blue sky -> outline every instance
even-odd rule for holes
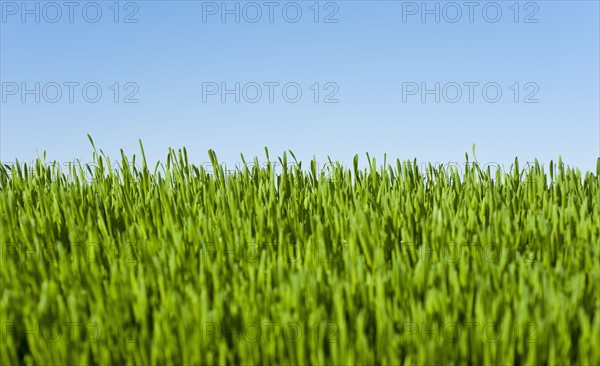
[[[407,159],[444,163],[462,161],[475,142],[479,162],[510,165],[516,155],[523,163],[536,157],[545,164],[561,155],[568,164],[593,172],[600,152],[599,1],[499,1],[495,2],[401,1],[304,1],[288,2],[120,1],[75,2],[67,7],[63,2],[1,2],[0,77],[2,84],[0,158],[3,162],[28,161],[47,150],[48,159],[66,163],[76,158],[91,161],[91,147],[85,134],[90,133],[99,147],[115,160],[121,147],[129,154],[138,153],[138,139],[142,139],[150,161],[165,160],[168,147],[186,147],[191,160],[198,165],[208,161],[207,150],[211,147],[230,167],[241,161],[239,155],[264,157],[264,145],[275,155],[291,148],[299,159],[326,162],[328,157],[350,164],[354,155]]]

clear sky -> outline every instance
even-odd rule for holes
[[[207,149],[211,148],[230,166],[241,161],[239,155],[264,157],[264,145],[275,156],[290,148],[299,159],[339,160],[349,165],[354,155],[407,159],[444,163],[462,161],[475,142],[480,163],[510,164],[516,155],[522,161],[532,161],[535,156],[545,164],[561,155],[567,163],[593,172],[600,152],[599,1],[454,1],[320,1],[224,1],[147,1],[47,2],[2,0],[0,10],[1,162],[29,161],[45,149],[49,159],[67,163],[75,158],[90,162],[92,152],[86,133],[112,158],[118,158],[119,147],[129,154],[138,153],[138,139],[142,139],[150,161],[165,160],[168,147],[186,147],[191,160],[198,165],[208,161]]]

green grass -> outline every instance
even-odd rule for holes
[[[148,167],[142,150],[141,164],[123,155],[119,169],[94,147],[94,170],[72,165],[65,171],[40,159],[33,165],[20,164],[0,168],[1,282],[0,311],[2,330],[0,363],[5,364],[143,364],[336,364],[554,364],[600,365],[599,262],[600,246],[600,164],[595,174],[565,167],[561,160],[545,168],[539,164],[523,170],[516,164],[510,172],[493,171],[468,163],[463,173],[439,165],[419,170],[416,161],[379,165],[369,157],[367,169],[336,164],[320,172],[315,161],[303,166],[289,153],[262,167],[256,162],[229,175],[219,166],[215,152],[209,152],[215,173],[189,163],[186,150],[169,151],[165,166]],[[283,168],[276,174],[275,161]]]

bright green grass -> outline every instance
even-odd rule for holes
[[[557,364],[600,365],[599,261],[600,247],[600,162],[596,173],[582,173],[554,162],[546,172],[539,164],[525,171],[516,165],[511,172],[483,170],[471,163],[462,174],[437,165],[420,172],[415,162],[376,165],[375,159],[363,170],[336,165],[328,171],[317,171],[315,162],[284,169],[277,175],[273,166],[245,168],[226,175],[211,150],[214,174],[188,163],[186,151],[171,151],[163,168],[142,166],[134,169],[125,155],[118,171],[103,153],[94,152],[95,172],[72,166],[65,172],[40,160],[33,166],[0,167],[1,283],[0,314],[2,327],[1,364],[162,364]],[[277,162],[289,165],[287,153]]]

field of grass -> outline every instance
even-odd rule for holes
[[[141,158],[123,156],[118,169],[94,146],[94,170],[72,165],[67,169],[38,160],[33,166],[21,164],[0,168],[1,290],[1,364],[85,365],[333,364],[428,364],[553,364],[600,365],[600,176],[600,160],[596,173],[567,168],[562,161],[521,169],[516,161],[511,171],[483,169],[467,160],[463,172],[437,165],[419,169],[416,161],[379,164],[369,157],[367,168],[334,164],[327,171],[318,169],[315,161],[302,165],[288,152],[265,167],[250,163],[232,173],[224,172],[213,151],[208,152],[215,171],[190,164],[185,150],[170,150],[163,166],[148,167],[142,151]]]

